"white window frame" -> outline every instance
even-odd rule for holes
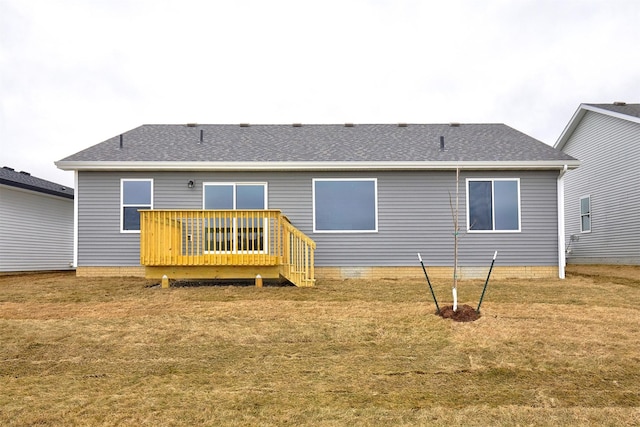
[[[377,178],[312,178],[312,186],[313,232],[316,233],[340,234],[359,233],[377,233],[378,231],[379,212],[378,205],[378,185]],[[336,182],[345,181],[362,181],[373,182],[374,186],[374,229],[370,230],[318,230],[316,226],[316,182],[326,182],[328,181]]]
[[[264,210],[268,209],[268,182],[250,182],[234,181],[232,182],[203,182],[202,197],[203,203],[202,201],[203,210],[208,209],[205,207],[206,187],[209,186],[230,186],[234,189],[232,193],[233,207],[229,210],[237,210],[236,195],[236,190],[238,186],[248,185],[257,186],[263,186],[264,204]],[[263,254],[268,254],[269,244],[270,240],[269,235],[269,225],[263,225],[263,235],[262,237],[264,249],[260,251],[238,250],[238,241],[237,218],[234,218],[232,227],[233,239],[233,246],[230,251],[223,250],[217,251],[204,251],[205,254],[247,254],[253,252]]]
[[[264,188],[264,210],[268,209],[268,182],[245,182],[240,181],[236,182],[203,182],[202,199],[202,204],[203,210],[206,209],[205,204],[205,187],[210,186],[233,186],[233,210],[237,210],[236,205],[236,186],[251,185],[257,186],[262,185]]]
[[[591,233],[592,229],[592,213],[591,196],[587,195],[579,198],[579,211],[580,233]],[[583,214],[582,209],[582,200],[586,199],[588,200],[588,212],[585,214]],[[589,220],[589,230],[583,230],[583,220],[582,222],[584,216],[588,216]]]
[[[131,233],[135,234],[139,234],[141,230],[124,230],[124,207],[142,207],[142,209],[148,208],[149,210],[153,209],[154,201],[154,180],[150,178],[121,178],[120,183],[120,233],[130,234]],[[148,205],[138,203],[132,204],[124,204],[124,183],[133,181],[143,182],[150,182],[150,204]]]
[[[522,211],[521,206],[521,187],[520,178],[477,178],[466,178],[466,227],[468,233],[517,233],[521,232]],[[494,183],[497,181],[515,181],[517,185],[518,222],[518,228],[513,230],[495,230],[495,224],[496,217],[495,212],[495,188]],[[492,201],[492,230],[472,230],[470,222],[470,213],[469,204],[470,198],[469,183],[479,181],[491,181]]]

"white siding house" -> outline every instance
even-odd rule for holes
[[[567,244],[567,262],[575,264],[640,264],[640,223],[638,219],[640,211],[640,104],[629,104],[619,102],[612,104],[581,104],[555,145],[559,149],[581,161],[580,168],[567,172],[565,178],[565,236]]]
[[[25,172],[19,172],[4,166],[0,171],[0,272],[44,271],[55,270],[68,270],[73,268],[74,190],[61,185],[34,177]]]

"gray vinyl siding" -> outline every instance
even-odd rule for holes
[[[139,266],[139,234],[120,233],[120,178],[148,178],[154,181],[154,209],[202,209],[203,182],[268,182],[268,208],[282,210],[297,227],[317,242],[316,266],[414,266],[417,261],[416,253],[420,252],[429,265],[452,266],[453,230],[449,194],[455,197],[455,171],[351,172],[186,172],[80,172],[77,193],[79,200],[79,266]],[[466,225],[465,196],[465,181],[466,177],[485,178],[520,178],[522,232],[466,234],[460,240],[459,260],[462,266],[488,265],[496,249],[500,254],[496,265],[557,265],[557,226],[556,171],[485,171],[481,172],[462,172],[460,178],[460,225],[463,231]],[[313,233],[312,194],[312,178],[376,178],[378,185],[378,233]],[[193,189],[186,188],[190,179],[197,183]]]
[[[640,264],[640,224],[638,220],[640,209],[640,124],[594,112],[588,111],[562,150],[583,162],[580,167],[566,174],[565,187],[566,237],[568,243],[572,234],[578,236],[579,240],[571,243],[571,252],[567,259],[569,263],[613,263]],[[580,233],[580,197],[591,196],[591,232]]]
[[[66,270],[73,268],[73,200],[30,191],[0,185],[0,272]]]

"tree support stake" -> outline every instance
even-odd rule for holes
[[[483,289],[476,312],[476,313],[480,314],[480,307],[484,297],[488,283],[491,274],[497,255],[498,251],[495,251],[491,265],[488,274],[487,278],[484,285]]]
[[[437,314],[440,314],[440,311],[438,303],[429,278],[420,253],[417,254],[417,255],[421,265],[427,281],[430,290],[437,310]]]

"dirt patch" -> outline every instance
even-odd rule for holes
[[[453,306],[445,306],[440,309],[440,316],[446,319],[451,319],[458,322],[469,322],[474,321],[480,318],[480,314],[475,311],[475,309],[468,305],[459,305],[457,311],[453,311]]]

